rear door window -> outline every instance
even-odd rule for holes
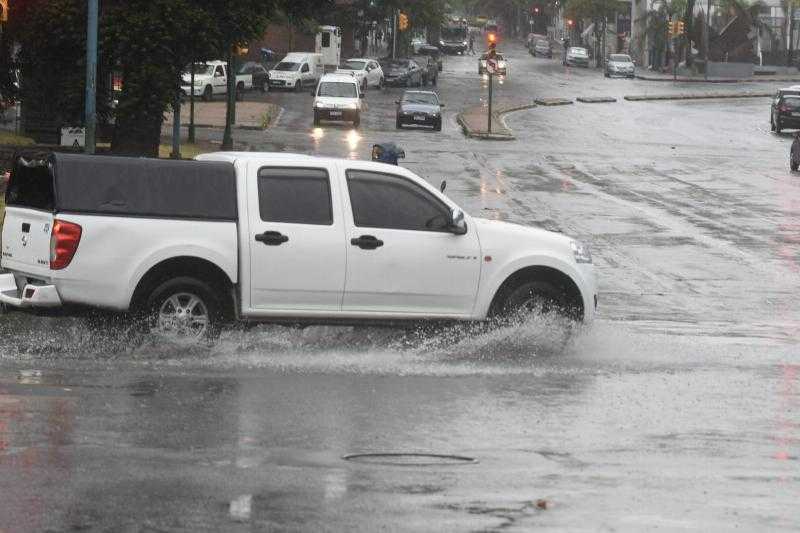
[[[333,221],[330,182],[327,171],[323,169],[301,168],[261,168],[258,175],[258,187],[260,218],[266,222],[320,225],[332,225]]]
[[[48,211],[53,211],[55,203],[54,186],[54,180],[49,166],[43,162],[27,162],[19,161],[15,166],[6,192],[5,201],[7,205]]]

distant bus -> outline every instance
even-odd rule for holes
[[[441,26],[440,33],[439,48],[446,53],[458,53],[463,54],[468,48],[468,28],[465,22],[459,22],[457,23],[449,23]]]

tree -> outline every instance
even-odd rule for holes
[[[58,142],[58,127],[81,124],[83,120],[86,64],[85,58],[86,2],[79,0],[17,0],[10,11],[9,20],[4,37],[9,42],[17,42],[20,47],[18,56],[21,78],[21,98],[23,115],[23,128],[37,140],[44,142]],[[104,73],[108,73],[108,63],[101,60],[98,66],[98,97],[97,106],[98,116],[102,121],[110,115],[110,100],[107,96],[108,80]],[[16,90],[6,72],[1,90],[5,94],[13,94]],[[18,65],[12,65],[8,57],[6,67],[11,68]]]

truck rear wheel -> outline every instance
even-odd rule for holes
[[[204,281],[191,277],[176,277],[160,283],[149,295],[146,302],[147,326],[149,331],[172,341],[183,342],[193,342],[212,339],[218,336],[223,318],[222,303],[210,285]]]
[[[237,83],[235,97],[237,101],[242,101],[244,97],[244,90],[245,92],[244,84],[240,83],[238,85]]]
[[[208,102],[212,101],[213,97],[213,91],[212,87],[209,85],[205,87],[205,88],[202,95],[202,99],[207,102]]]

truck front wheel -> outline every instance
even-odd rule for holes
[[[242,101],[244,97],[244,90],[245,92],[244,84],[240,83],[236,85],[236,91],[235,96],[237,101]]]
[[[176,277],[160,283],[149,295],[146,305],[148,331],[173,341],[184,342],[200,341],[214,338],[218,335],[223,318],[222,302],[208,283],[192,277]]]

